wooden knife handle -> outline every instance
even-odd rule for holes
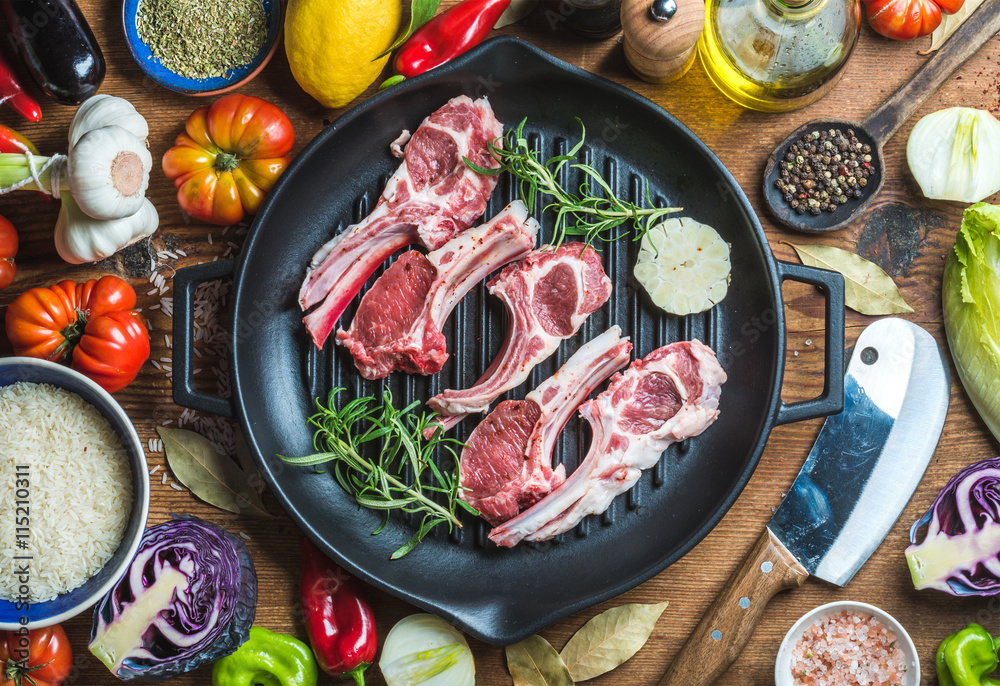
[[[776,537],[766,528],[712,604],[661,680],[658,686],[708,686],[716,681],[738,657],[749,640],[769,600],[780,590],[801,586],[809,574]]]

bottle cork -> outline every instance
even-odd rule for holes
[[[642,79],[650,83],[665,84],[681,78],[694,62],[697,43],[705,24],[705,8],[703,0],[623,0],[621,15],[625,56],[632,71]]]

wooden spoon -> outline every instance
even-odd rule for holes
[[[1000,0],[986,0],[961,26],[939,50],[901,87],[862,122],[842,120],[814,120],[797,129],[780,144],[768,158],[763,179],[764,198],[770,211],[779,224],[794,230],[812,233],[822,233],[845,228],[865,211],[882,188],[885,180],[883,146],[923,103],[934,92],[963,64],[991,38],[1000,32]],[[775,186],[780,170],[779,161],[783,160],[790,146],[811,131],[839,129],[846,135],[848,128],[852,129],[860,142],[871,147],[873,173],[859,198],[850,200],[835,211],[813,215],[808,212],[799,215],[784,199],[782,192]]]

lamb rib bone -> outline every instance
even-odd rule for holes
[[[575,335],[586,319],[610,298],[612,285],[603,268],[600,257],[593,248],[582,243],[571,242],[554,249],[546,246],[532,252],[518,262],[507,266],[488,285],[489,291],[503,302],[507,311],[507,330],[501,350],[474,386],[463,390],[446,390],[430,399],[427,405],[441,415],[437,423],[445,430],[452,428],[468,414],[485,412],[496,398],[524,382],[534,367],[554,353],[562,341]],[[433,425],[425,433],[434,431]]]
[[[569,478],[536,505],[491,531],[489,537],[500,546],[512,547],[522,540],[545,541],[570,529],[587,515],[604,513],[615,496],[629,489],[638,479],[642,471],[655,465],[666,448],[671,444],[701,433],[717,419],[719,398],[726,376],[712,350],[697,340],[660,347],[613,378],[607,390],[581,407],[580,412],[592,427],[592,443],[585,458]]]
[[[468,227],[483,213],[499,177],[476,173],[464,163],[463,156],[483,167],[496,167],[496,162],[489,153],[487,144],[502,135],[502,126],[496,119],[486,97],[473,102],[468,96],[458,96],[426,118],[407,143],[404,161],[389,180],[373,211],[362,221],[341,231],[314,255],[299,293],[300,308],[305,310],[321,302],[321,306],[302,319],[316,346],[320,349],[347,306],[376,269],[398,250],[416,242],[433,251]]]
[[[491,272],[524,255],[532,248],[539,225],[528,213],[522,201],[514,201],[487,223],[461,233],[436,250],[424,255],[416,251],[405,252],[376,282],[363,298],[349,330],[338,330],[337,342],[349,349],[362,376],[368,379],[383,378],[395,370],[427,375],[439,372],[448,357],[445,338],[440,329],[458,302]]]
[[[527,395],[524,400],[510,400],[500,403],[471,434],[462,453],[460,465],[461,484],[465,489],[459,495],[495,525],[516,516],[520,509],[531,506],[565,480],[564,466],[551,467],[552,452],[558,435],[581,402],[609,376],[628,363],[632,346],[627,338],[621,338],[621,328],[614,326],[577,350],[556,373]]]

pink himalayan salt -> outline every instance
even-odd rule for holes
[[[866,613],[845,610],[814,621],[797,642],[792,653],[791,667],[795,686],[903,686],[906,668],[903,652],[896,643],[896,636],[878,619]]]

